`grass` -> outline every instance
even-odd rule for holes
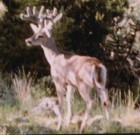
[[[0,77],[0,91],[2,91],[3,95],[0,103],[1,104],[0,109],[0,134],[48,134],[73,133],[78,133],[79,131],[80,122],[71,123],[69,127],[66,127],[64,122],[61,131],[55,131],[57,124],[54,122],[57,118],[53,115],[48,115],[48,113],[42,113],[37,115],[32,112],[32,109],[37,106],[37,103],[40,98],[45,97],[47,93],[42,94],[42,89],[44,88],[39,88],[39,86],[44,86],[41,84],[35,83],[30,74],[20,73],[12,78],[12,84],[11,89]],[[104,113],[102,109],[100,101],[97,94],[95,90],[91,94],[93,98],[94,103],[91,115],[94,120],[90,125],[86,126],[84,133],[140,133],[140,109],[135,109],[135,104],[140,94],[138,90],[134,96],[130,91],[126,94],[122,100],[122,95],[120,91],[113,92],[111,99],[110,113],[111,117],[108,123],[104,117]],[[77,115],[81,116],[84,115],[85,108],[85,104],[81,98],[78,92],[75,90],[72,97],[72,106],[73,118]],[[52,89],[48,86],[50,89],[46,89],[46,92],[50,95]],[[64,117],[66,113],[66,105],[64,108]],[[49,83],[46,85],[50,85]],[[37,96],[34,95],[37,94]],[[10,103],[9,101],[10,98]]]
[[[30,74],[29,72],[26,76],[26,73],[24,71],[22,72],[19,71],[19,75],[15,74],[13,79],[12,80],[15,93],[16,100],[17,98],[21,105],[27,106],[30,102],[31,104],[32,99],[31,92],[33,88],[33,83],[34,81],[30,75]]]

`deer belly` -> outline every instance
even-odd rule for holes
[[[73,71],[69,71],[66,76],[66,83],[71,84],[75,86],[77,85],[77,81],[75,73]]]

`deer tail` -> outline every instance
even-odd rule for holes
[[[105,66],[101,64],[97,65],[94,67],[94,73],[93,78],[95,86],[99,88],[105,87],[107,78],[107,70]]]

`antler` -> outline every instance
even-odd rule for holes
[[[55,23],[59,20],[61,19],[62,15],[62,13],[59,13],[57,16],[57,10],[54,6],[52,13],[49,9],[46,9],[47,15],[48,16],[44,16],[44,19],[48,19],[54,23]]]
[[[48,24],[47,21],[44,21],[45,27],[50,30],[52,29],[53,25],[54,24],[61,19],[63,14],[61,13],[57,14],[57,10],[54,6],[53,11],[50,11],[48,8],[46,11],[47,15],[43,17],[45,18],[43,19],[49,20]]]
[[[57,10],[55,7],[52,12],[48,9],[46,9],[46,14],[44,13],[45,7],[43,6],[42,5],[38,15],[37,14],[36,8],[35,5],[31,11],[30,7],[27,7],[26,10],[26,14],[21,13],[20,16],[21,19],[24,20],[32,20],[39,24],[43,24],[44,20],[48,20],[52,22],[52,23],[56,23],[57,21],[61,19],[62,15],[62,13],[59,13],[57,16]]]
[[[25,14],[21,13],[20,16],[21,19],[24,20],[32,20],[39,24],[43,22],[42,15],[43,17],[44,7],[45,6],[42,6],[38,15],[37,17],[37,14],[36,7],[34,6],[32,11],[29,6],[28,8],[27,6],[26,11],[28,13]]]

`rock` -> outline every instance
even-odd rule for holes
[[[46,97],[40,100],[39,101],[39,105],[32,110],[34,113],[40,113],[47,112],[47,110],[50,114],[54,114],[58,116],[59,114],[58,104],[57,99],[56,97]]]

